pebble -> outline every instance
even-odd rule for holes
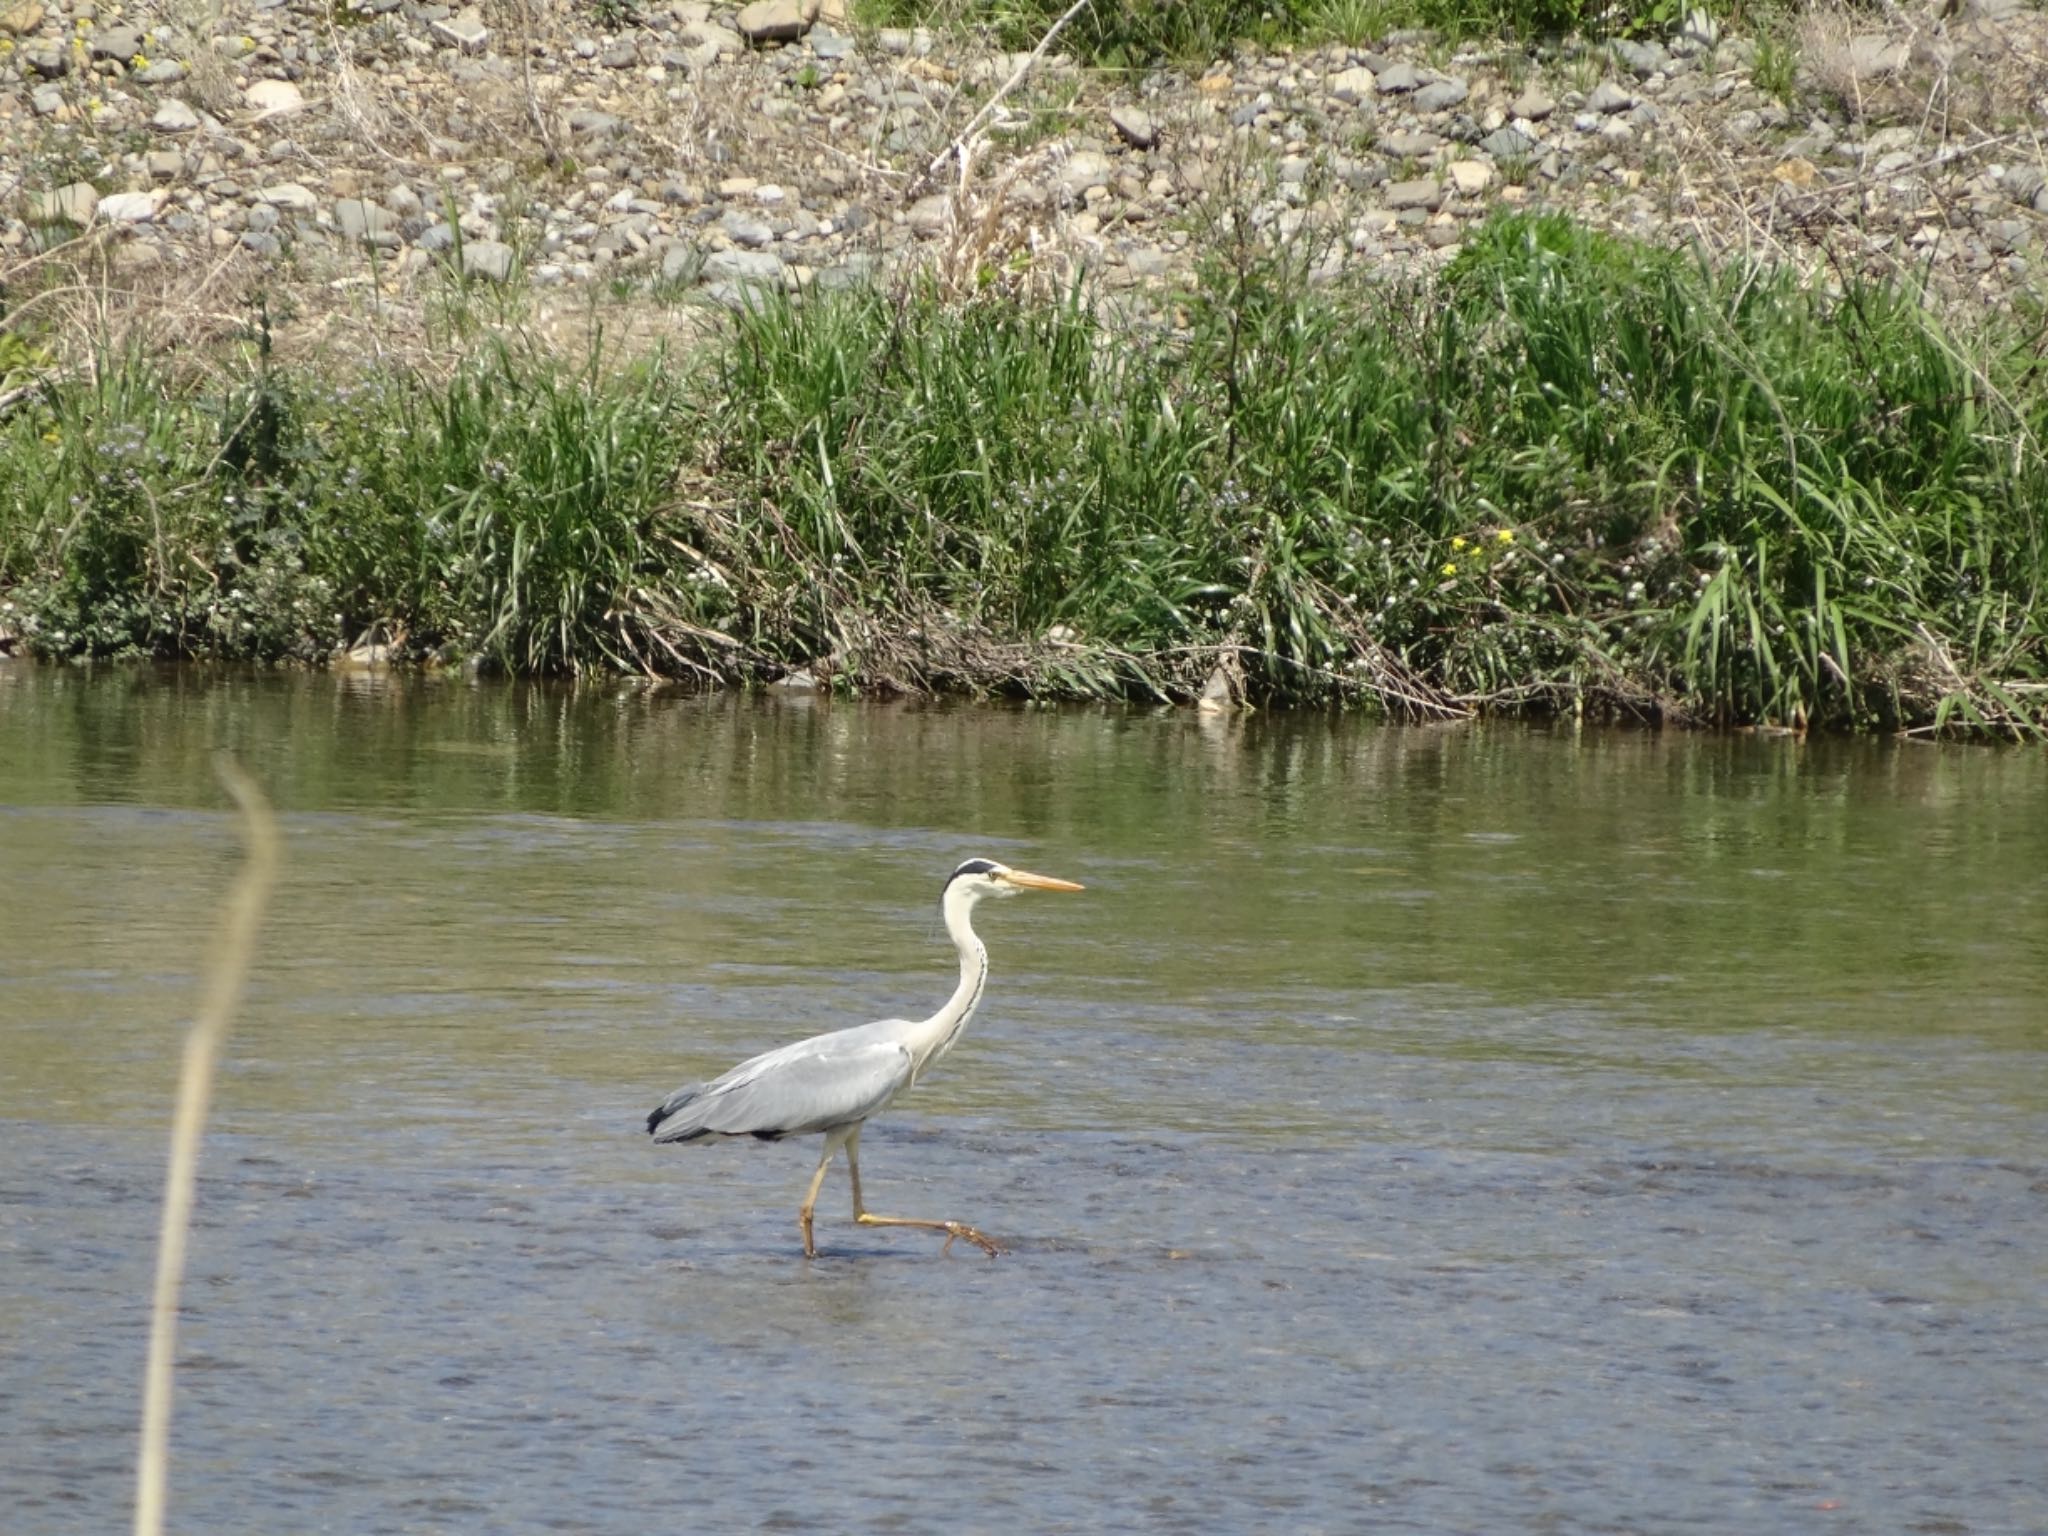
[[[526,250],[535,284],[659,280],[700,286],[715,303],[745,303],[765,285],[846,283],[936,247],[958,217],[981,218],[1001,195],[1000,238],[1039,262],[1086,261],[1108,284],[1134,290],[1186,282],[1203,248],[1183,231],[1222,188],[1227,157],[1256,146],[1253,222],[1271,238],[1328,235],[1324,249],[1419,271],[1434,268],[1478,212],[1508,203],[1557,208],[1655,238],[1670,215],[1664,161],[1704,143],[1694,169],[1718,188],[1826,199],[1879,250],[1902,250],[1931,205],[1947,210],[1924,258],[1950,291],[2017,290],[2048,235],[2048,177],[1997,145],[1942,161],[1942,143],[1896,115],[1861,122],[1809,97],[1796,124],[1745,73],[1756,53],[1696,8],[1669,34],[1617,39],[1538,73],[1398,32],[1373,51],[1328,47],[1221,57],[1197,77],[1098,77],[1052,50],[977,150],[967,188],[915,178],[1023,58],[928,28],[854,29],[830,0],[642,0],[632,13],[578,12],[590,35],[485,24],[510,13],[434,0],[344,0],[350,20],[330,27],[318,0],[223,0],[218,29],[197,40],[88,0],[0,0],[0,141],[0,165],[37,165],[39,136],[62,133],[99,186],[37,187],[0,210],[0,245],[21,249],[29,217],[83,225],[119,214],[147,232],[119,243],[122,259],[183,263],[233,245],[267,260],[294,246],[295,271],[323,281],[345,242],[406,252],[388,267],[400,287],[460,243],[464,270],[488,282],[509,280]],[[1956,36],[2022,53],[2048,46],[2048,17],[2007,0],[1965,0]],[[187,78],[196,48],[228,66],[245,110],[216,119],[168,90]],[[1843,46],[1849,76],[1870,87],[1912,64],[1873,14]],[[1079,92],[1053,139],[1013,134],[1034,91]],[[545,104],[545,139],[520,105],[526,91]],[[1579,85],[1581,62],[1614,75]]]
[[[160,133],[174,134],[194,131],[200,127],[200,116],[190,105],[180,100],[172,99],[162,102],[152,117],[150,126]]]
[[[515,254],[511,246],[498,240],[468,240],[461,246],[461,270],[465,276],[495,282],[509,281],[515,263]]]

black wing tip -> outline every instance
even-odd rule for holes
[[[662,1123],[669,1116],[669,1111],[664,1107],[658,1107],[647,1116],[646,1123],[647,1130],[650,1135],[655,1134]]]

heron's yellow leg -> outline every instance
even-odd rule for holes
[[[816,1251],[813,1236],[813,1211],[831,1160],[839,1146],[832,1137],[828,1136],[818,1165],[799,1211],[799,1223],[803,1238],[806,1257],[816,1258]]]
[[[857,1223],[866,1226],[898,1226],[915,1227],[946,1232],[947,1240],[940,1252],[947,1253],[955,1239],[966,1239],[992,1257],[1003,1252],[1001,1245],[971,1226],[953,1220],[910,1218],[877,1215],[866,1210],[862,1196],[857,1157],[859,1130],[857,1126],[845,1143],[852,1189],[854,1217]]]

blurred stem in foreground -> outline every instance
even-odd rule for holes
[[[207,973],[202,1009],[187,1037],[172,1132],[145,1379],[135,1523],[135,1536],[160,1536],[163,1525],[177,1315],[199,1152],[221,1049],[247,977],[261,922],[278,867],[278,836],[273,812],[255,782],[225,753],[216,762],[216,772],[241,812],[248,854],[228,900],[215,955]]]

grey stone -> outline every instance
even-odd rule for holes
[[[439,222],[428,227],[419,234],[415,242],[419,249],[436,254],[451,250],[456,245],[456,236],[454,228],[446,222]]]
[[[44,85],[34,89],[31,94],[31,105],[35,115],[46,117],[55,115],[65,105],[62,89],[54,85]]]
[[[140,30],[129,26],[114,26],[95,32],[90,43],[90,56],[96,60],[116,60],[124,64],[137,55],[143,53],[143,39]]]
[[[1619,39],[1611,45],[1612,54],[1620,64],[1641,79],[1646,79],[1664,69],[1670,63],[1670,56],[1661,46],[1653,42],[1627,39]]]
[[[464,243],[461,249],[461,266],[463,275],[495,282],[504,282],[510,278],[514,265],[514,252],[508,244],[493,240],[472,240]]]
[[[1369,101],[1376,95],[1378,88],[1373,72],[1361,66],[1353,66],[1331,76],[1328,83],[1328,92],[1334,98],[1347,104],[1354,105]]]
[[[1157,126],[1149,114],[1136,106],[1120,106],[1111,107],[1109,117],[1112,125],[1125,142],[1137,149],[1149,150],[1157,146],[1159,136]]]
[[[596,109],[580,108],[570,112],[566,120],[572,135],[594,138],[609,138],[619,134],[626,128],[623,120],[614,114]]]
[[[185,79],[188,73],[187,66],[176,59],[166,59],[153,62],[134,74],[133,78],[137,83],[153,86],[163,86],[177,83]]]
[[[181,100],[171,99],[161,103],[151,119],[151,127],[160,133],[182,133],[194,131],[202,125],[199,115],[190,105]]]
[[[114,223],[138,224],[152,222],[163,203],[165,194],[157,191],[113,193],[99,200],[98,213],[101,218]]]
[[[32,47],[23,51],[24,60],[31,70],[46,79],[59,79],[68,72],[70,65],[69,54],[64,50],[47,47]]]
[[[1389,155],[1401,158],[1423,158],[1434,154],[1445,142],[1440,136],[1425,132],[1403,131],[1384,135],[1379,142],[1380,150]]]
[[[182,175],[184,170],[184,157],[182,153],[172,150],[150,151],[145,157],[145,169],[153,180],[162,181],[172,180]]]
[[[1537,148],[1537,141],[1512,127],[1503,127],[1479,141],[1478,147],[1496,161],[1516,161],[1528,159]]]
[[[346,239],[382,243],[397,240],[399,220],[396,214],[372,201],[352,198],[338,201],[333,209],[336,226]]]
[[[1419,72],[1412,66],[1403,60],[1390,65],[1376,74],[1376,90],[1382,94],[1406,94],[1416,90],[1423,84]]]
[[[1513,116],[1535,122],[1544,121],[1556,111],[1556,102],[1534,84],[1525,87],[1508,109]]]
[[[1872,81],[1900,72],[1908,61],[1910,54],[1908,45],[1883,34],[1861,34],[1851,37],[1841,55],[1841,64],[1847,71],[1851,79],[1859,83]]]
[[[265,231],[249,231],[242,234],[239,240],[241,247],[259,256],[273,258],[281,255],[283,247],[282,242],[276,234]]]
[[[663,254],[659,270],[662,281],[695,283],[701,277],[705,264],[705,254],[694,246],[678,244],[669,247]]]
[[[1453,78],[1424,86],[1415,92],[1412,99],[1415,109],[1425,112],[1435,112],[1447,110],[1465,100],[1468,94],[1468,85],[1464,80]]]
[[[2022,206],[2033,207],[2048,188],[2048,178],[2038,166],[2022,165],[2008,170],[2001,184],[2002,190],[2011,201]]]
[[[277,208],[267,205],[256,205],[247,211],[244,221],[246,229],[258,232],[267,232],[277,228],[281,220],[281,216]]]
[[[1624,111],[1635,104],[1635,97],[1611,81],[1601,81],[1587,98],[1585,104],[1587,111],[1600,114],[1609,114]]]
[[[787,42],[800,39],[816,19],[816,9],[793,0],[754,0],[739,10],[735,21],[740,34],[752,42]]]
[[[1382,196],[1386,206],[1395,211],[1415,208],[1434,210],[1441,204],[1441,191],[1436,181],[1424,179],[1389,183],[1383,190]]]
[[[2018,219],[1998,219],[1989,221],[1983,225],[1983,236],[1989,251],[1999,255],[2008,255],[2024,249],[2032,243],[2030,226],[2027,221]]]
[[[1171,270],[1171,261],[1167,253],[1155,246],[1142,246],[1129,251],[1126,256],[1126,265],[1129,271],[1139,277],[1155,278],[1167,276]]]
[[[638,51],[632,39],[615,39],[605,47],[600,62],[604,67],[616,70],[633,69],[639,62]]]
[[[36,219],[42,223],[65,222],[82,228],[90,224],[95,216],[99,201],[99,193],[89,182],[74,182],[56,190],[40,194],[36,201]]]
[[[931,237],[943,232],[949,222],[951,199],[945,194],[933,194],[917,199],[906,212],[906,222],[913,232],[921,237]]]
[[[729,209],[719,218],[720,225],[736,244],[750,248],[764,247],[774,241],[773,227],[764,220],[736,209]]]
[[[786,269],[780,259],[771,252],[727,250],[709,253],[704,259],[702,273],[706,282],[729,281],[760,284],[780,285],[786,280]]]
[[[1081,150],[1072,153],[1058,171],[1057,184],[1062,191],[1077,198],[1092,188],[1107,185],[1113,178],[1113,168],[1107,156],[1097,151]]]
[[[312,214],[318,209],[318,198],[309,190],[298,183],[283,183],[261,188],[257,195],[262,202],[286,211],[299,214]]]
[[[854,39],[829,28],[820,26],[813,29],[808,36],[808,45],[813,55],[821,60],[832,61],[853,57],[857,51]]]
[[[490,33],[475,7],[467,7],[455,15],[434,20],[429,23],[429,32],[438,40],[467,54],[481,54],[487,45]]]

